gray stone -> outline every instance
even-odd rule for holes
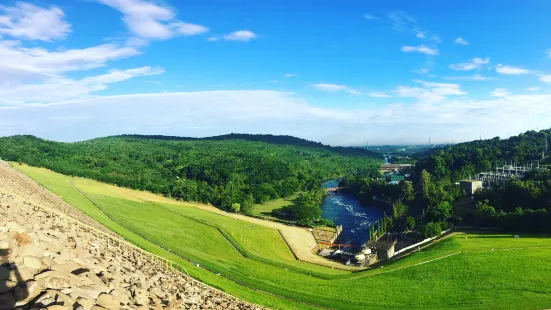
[[[6,224],[6,228],[8,228],[10,232],[15,231],[15,232],[24,233],[26,232],[26,228],[23,226],[17,223],[13,222],[9,222]]]
[[[119,297],[104,293],[103,293],[99,295],[97,300],[96,301],[96,305],[109,309],[116,309],[120,308],[120,299]]]
[[[43,266],[41,260],[36,257],[30,256],[26,256],[23,260],[24,265],[30,268],[41,270]]]
[[[94,301],[81,297],[80,297],[76,299],[76,303],[78,303],[83,309],[87,310],[91,309],[94,305]]]

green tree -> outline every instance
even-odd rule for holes
[[[428,208],[427,213],[429,219],[433,221],[438,221],[436,222],[447,220],[451,215],[452,206],[446,201],[444,201],[437,205]]]
[[[483,200],[485,201],[480,201],[475,204],[474,209],[474,214],[478,216],[487,217],[492,217],[497,215],[497,213],[494,207],[493,207],[489,204],[489,200]]]
[[[430,222],[422,226],[421,231],[425,238],[429,238],[438,236],[441,234],[442,230],[440,223],[436,222]]]
[[[411,182],[401,181],[399,184],[400,189],[402,197],[407,201],[411,201],[415,199],[415,194],[413,186]]]
[[[423,169],[420,174],[419,179],[419,183],[420,185],[423,198],[427,199],[430,195],[431,185],[431,177],[430,173]]]
[[[412,231],[415,227],[415,219],[413,217],[409,216],[405,218],[405,228],[410,231]]]
[[[401,201],[395,201],[397,202],[393,203],[393,215],[394,219],[397,219],[403,216],[407,213],[408,209],[408,206]]]
[[[241,209],[241,204],[239,203],[233,203],[231,206],[231,211],[235,213],[238,213]]]

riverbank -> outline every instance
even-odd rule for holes
[[[380,206],[373,204],[365,205],[360,203],[359,199],[353,195],[344,192],[339,190],[334,191],[328,191],[327,196],[321,206],[322,212],[322,217],[331,220],[337,225],[342,225],[343,229],[340,235],[334,243],[360,245],[369,239],[369,227],[377,222],[378,219],[383,217],[384,213]],[[338,188],[339,179],[327,181],[322,185],[326,188]]]

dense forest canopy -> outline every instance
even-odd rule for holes
[[[515,162],[519,164],[524,164],[534,161],[538,161],[542,164],[551,164],[549,157],[542,159],[546,148],[546,140],[548,143],[551,135],[551,130],[544,130],[540,131],[530,131],[505,139],[496,138],[484,140],[478,140],[432,150],[425,156],[418,155],[419,159],[416,165],[416,170],[418,174],[423,170],[427,171],[437,178],[440,179],[448,177],[455,181],[482,172],[490,170],[498,165],[502,165],[506,162]]]
[[[67,175],[86,177],[122,186],[159,193],[179,199],[209,203],[227,210],[238,210],[247,213],[252,204],[311,190],[319,186],[323,180],[360,169],[373,168],[382,162],[379,156],[367,151],[350,148],[335,148],[291,137],[239,135],[232,139],[227,136],[201,139],[155,136],[117,136],[72,143],[63,143],[45,140],[31,136],[17,136],[0,138],[0,157],[7,160],[26,163],[30,165],[48,168]]]
[[[380,179],[367,174],[353,174],[345,176],[341,185],[364,201],[369,201],[374,196],[379,196],[393,203],[393,220],[404,219],[408,213],[417,217],[417,224],[423,225],[420,230],[432,237],[435,227],[444,229],[449,223],[458,222],[469,225],[497,227],[506,231],[551,232],[551,174],[549,169],[551,162],[547,149],[551,134],[551,129],[541,131],[531,131],[506,139],[497,138],[469,142],[434,149],[412,156],[416,161],[413,183],[402,182],[398,185],[391,185]],[[528,173],[521,179],[512,179],[491,188],[486,188],[480,191],[471,200],[460,188],[456,182],[511,162],[521,165],[531,164],[542,169]]]

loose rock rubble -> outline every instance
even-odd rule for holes
[[[246,303],[173,271],[165,271],[162,267],[151,264],[149,257],[113,244],[105,238],[96,238],[97,234],[89,230],[78,229],[73,222],[37,208],[38,203],[45,203],[49,209],[54,205],[67,207],[55,197],[18,173],[0,163],[0,309],[46,309],[50,310],[75,309],[260,309],[260,307]],[[78,213],[79,217],[86,218],[83,214]]]

